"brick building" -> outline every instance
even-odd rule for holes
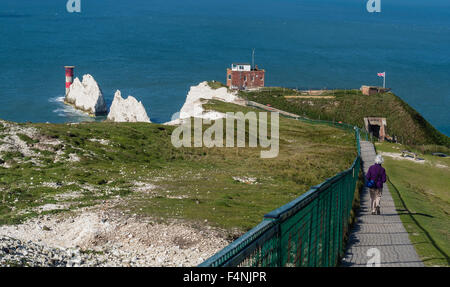
[[[227,86],[232,89],[241,89],[239,90],[264,87],[265,74],[265,70],[262,69],[260,70],[257,65],[252,69],[250,64],[246,63],[233,63],[231,67],[227,69]]]

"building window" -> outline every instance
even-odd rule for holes
[[[231,80],[231,74],[229,74],[228,77],[229,80]]]
[[[240,67],[239,65],[239,69],[242,70],[245,68],[241,65]]]
[[[247,76],[244,76],[244,81],[247,81]]]

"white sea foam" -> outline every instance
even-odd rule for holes
[[[56,109],[51,110],[59,116],[67,119],[70,121],[80,122],[83,121],[92,121],[93,119],[85,113],[71,106],[64,104],[64,96],[56,96],[58,97],[53,97],[48,99],[49,103],[54,103],[57,107]]]
[[[52,103],[63,103],[64,101],[64,96],[60,96],[52,98],[51,99],[50,97],[48,101]]]

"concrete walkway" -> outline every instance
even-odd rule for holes
[[[375,259],[377,251],[368,249],[375,248],[379,250],[380,267],[387,267],[424,266],[410,241],[407,233],[396,210],[392,197],[386,184],[384,184],[381,202],[381,215],[372,215],[370,208],[370,197],[368,189],[365,188],[361,195],[361,207],[355,224],[349,239],[346,252],[341,264],[343,266],[365,267],[369,261]],[[364,174],[367,172],[369,167],[374,163],[375,151],[372,143],[365,141],[361,141],[361,155],[363,163]],[[374,253],[368,255],[367,251]]]

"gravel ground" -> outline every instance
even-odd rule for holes
[[[125,215],[117,209],[105,203],[100,206],[82,209],[74,213],[64,213],[53,215],[46,215],[31,219],[19,225],[0,226],[0,266],[118,266],[196,266],[230,243],[226,238],[226,232],[204,225],[200,227],[191,225],[185,222],[175,221],[164,223],[158,223],[151,219]]]
[[[0,266],[5,267],[27,266],[54,267],[79,266],[101,266],[105,264],[100,258],[93,254],[86,254],[80,253],[80,250],[74,249],[53,248],[37,244],[30,241],[26,242],[6,236],[0,236]]]

